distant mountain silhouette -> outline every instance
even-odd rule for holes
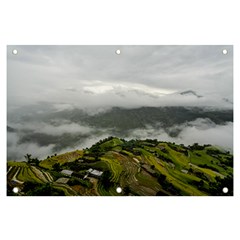
[[[188,90],[180,93],[182,95],[193,95],[197,97],[198,98],[204,97],[202,96],[197,94],[195,91],[191,90]]]

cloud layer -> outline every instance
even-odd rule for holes
[[[233,66],[233,46],[8,46],[8,109],[14,106],[27,105],[41,101],[74,105],[81,108],[94,106],[98,107],[111,106],[126,106],[130,105],[135,106],[144,105],[149,106],[174,105],[178,104],[185,105],[211,105],[221,107],[223,98],[233,101],[233,76],[232,72]],[[205,97],[201,99],[193,98],[180,98],[176,93],[188,90],[193,90]],[[17,55],[12,54],[13,47],[19,50]],[[228,49],[228,55],[221,54],[224,48]],[[115,50],[121,48],[121,55],[115,54]]]
[[[179,144],[191,145],[195,142],[201,144],[209,144],[219,146],[225,148],[233,149],[233,122],[228,122],[224,125],[217,125],[207,119],[199,119],[187,123],[179,125],[175,125],[166,131],[164,129],[158,128],[152,126],[148,126],[143,129],[137,129],[131,132],[131,137],[139,139],[144,139],[149,138],[153,139],[155,138],[164,141],[175,142]],[[172,130],[176,130],[179,132],[178,136],[174,137],[169,136],[168,132]]]

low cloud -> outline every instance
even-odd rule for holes
[[[228,122],[224,125],[217,125],[208,119],[198,119],[184,124],[176,125],[172,127],[165,130],[160,127],[148,126],[145,128],[138,129],[131,131],[128,138],[132,138],[143,139],[149,138],[153,139],[155,138],[161,141],[175,142],[179,144],[191,145],[195,142],[201,144],[209,144],[219,146],[225,148],[233,149],[233,122]],[[179,134],[175,137],[171,137],[169,132],[176,130]]]
[[[86,126],[71,122],[67,120],[54,120],[53,124],[49,124],[41,122],[20,123],[16,124],[12,123],[11,125],[14,132],[8,132],[7,137],[7,155],[8,160],[13,160],[20,161],[24,160],[24,156],[28,153],[32,154],[35,157],[42,159],[46,158],[49,155],[56,153],[60,154],[68,151],[72,151],[76,149],[81,149],[85,148],[90,147],[95,143],[101,139],[105,138],[111,135],[111,129],[106,129],[94,128]]]
[[[71,124],[64,124],[59,126],[55,126],[47,124],[43,124],[43,126],[35,130],[35,132],[43,133],[52,135],[57,136],[59,136],[65,133],[75,134],[79,133],[83,134],[87,134],[91,133],[94,129],[86,126],[82,126],[78,124],[74,123],[69,123]]]
[[[180,135],[179,139],[179,143],[181,141],[185,143],[186,144],[192,144],[193,142],[197,142],[201,144],[210,144],[233,149],[233,123],[228,123],[225,125],[217,125],[213,128],[204,129],[200,129],[194,126],[185,128]]]
[[[36,157],[43,159],[50,155],[55,153],[59,154],[78,149],[88,148],[101,139],[115,135],[112,129],[105,128],[105,129],[91,127],[82,125],[65,120],[54,121],[54,124],[40,123],[33,123],[17,124],[13,125],[15,132],[8,132],[7,145],[8,160],[15,160],[19,161],[24,160],[24,154],[29,153]],[[122,132],[117,134],[117,137],[128,139],[144,139],[148,138],[153,139],[157,139],[160,141],[165,141],[174,142],[178,144],[192,145],[194,143],[216,145],[232,151],[233,147],[233,122],[227,122],[223,125],[218,125],[207,118],[198,118],[198,119],[181,124],[166,128],[163,128],[161,124],[154,125],[147,125],[143,128],[134,129],[127,132]],[[32,136],[35,134],[45,134],[39,136],[47,141],[43,144],[38,137],[38,135]],[[27,136],[24,142],[22,139]]]
[[[90,127],[67,121],[62,120],[64,121],[53,121],[55,122],[53,123],[58,125],[53,125],[41,122],[33,122],[25,124],[12,124],[13,127],[18,129],[19,132],[27,131],[31,131],[33,133],[41,133],[49,135],[58,136],[59,136],[66,133],[72,134],[76,134],[80,133],[84,135],[85,134],[89,134],[94,131],[95,131],[95,129]]]
[[[52,154],[53,152],[54,144],[50,144],[46,146],[39,146],[38,144],[34,143],[28,143],[30,142],[19,144],[20,137],[15,133],[8,133],[7,140],[7,154],[8,160],[22,161],[25,160],[24,155],[28,154],[26,153],[32,154],[33,157],[37,157],[41,159],[43,159]]]

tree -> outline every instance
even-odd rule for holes
[[[160,192],[159,190],[156,194],[156,196],[170,196],[168,194],[160,190]]]
[[[123,189],[123,191],[125,195],[129,195],[130,191],[130,190],[129,186],[125,186]]]
[[[24,155],[24,156],[28,163],[30,163],[31,159],[31,154],[26,153],[28,154]]]
[[[151,165],[151,169],[154,170],[155,168],[155,166],[153,165]]]
[[[61,167],[59,163],[55,163],[52,167],[54,171],[60,171],[61,169]]]
[[[193,170],[191,166],[188,171],[188,173],[193,173]]]
[[[110,171],[109,170],[105,170],[107,171],[104,171],[101,177],[101,182],[106,190],[110,190],[108,189],[110,188],[112,184],[110,180],[111,179],[111,175],[112,175]]]
[[[166,178],[167,177],[163,174],[159,174],[158,178],[157,176],[158,181],[160,184],[165,182]]]
[[[25,158],[29,164],[36,164],[34,165],[38,166],[40,161],[38,158],[32,158],[32,155],[31,154],[28,154],[24,155]]]
[[[199,187],[203,187],[204,183],[203,179],[202,181],[201,179],[199,182]]]
[[[233,196],[233,176],[231,173],[224,178],[223,179],[218,176],[215,177],[215,179],[216,181],[211,183],[209,190],[210,194],[214,196]],[[228,192],[226,193],[223,192],[223,188],[227,188],[228,190]]]
[[[32,163],[36,165],[37,166],[39,166],[40,160],[37,158],[33,158],[35,159],[31,159],[30,163]]]
[[[40,184],[41,183],[29,182],[25,182],[23,185],[23,189],[24,195],[31,196],[65,196],[65,194],[63,190],[54,188],[50,183]]]

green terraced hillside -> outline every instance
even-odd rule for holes
[[[36,158],[32,158],[31,155],[26,155],[27,162],[7,162],[7,191],[8,195],[35,196],[47,196],[51,195],[58,196],[128,196],[200,196],[233,195],[233,157],[230,153],[209,145],[205,145],[201,146],[197,144],[190,146],[179,145],[172,143],[149,139],[143,140],[132,140],[128,141],[118,138],[110,137],[98,142],[88,149],[78,150],[59,155],[50,156],[46,159],[40,161]],[[222,188],[228,187],[228,193],[223,193]],[[18,189],[18,194],[12,191],[14,187]]]

